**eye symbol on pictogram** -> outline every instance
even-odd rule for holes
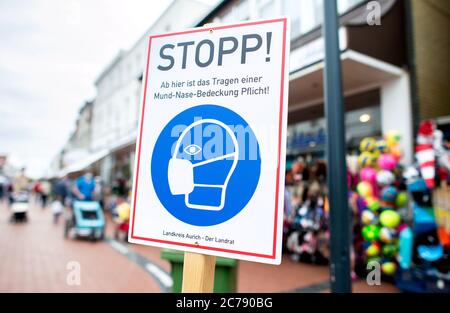
[[[197,145],[193,144],[192,144],[185,147],[184,152],[190,155],[195,155],[201,152],[202,149]]]

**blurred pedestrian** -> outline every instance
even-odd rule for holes
[[[14,201],[13,195],[14,191],[14,187],[12,183],[8,183],[6,187],[6,195],[8,199],[8,207],[10,207]]]
[[[93,174],[89,171],[88,170],[85,174],[77,178],[73,190],[75,197],[79,200],[92,201],[94,197],[94,192],[96,183],[93,177]]]
[[[34,195],[34,199],[37,205],[41,200],[41,184],[39,180],[37,180],[33,183],[32,187],[32,191]]]
[[[53,190],[53,194],[58,200],[58,197],[63,205],[66,203],[66,199],[71,195],[69,193],[70,189],[69,182],[67,176],[64,176],[64,177],[58,180],[54,185]]]
[[[50,194],[51,190],[51,186],[49,182],[46,180],[45,180],[41,182],[41,191],[40,189],[41,195],[41,202],[42,208],[45,208],[47,204],[48,198]]]
[[[118,196],[117,201],[117,205],[114,216],[115,227],[114,236],[116,240],[120,240],[120,235],[123,234],[123,240],[127,242],[129,227],[130,211],[130,207],[129,200],[122,196]]]
[[[58,224],[59,218],[62,213],[64,208],[63,204],[62,199],[60,196],[56,196],[58,197],[53,201],[51,205],[51,209],[53,214],[53,222],[55,225]]]
[[[14,178],[13,183],[13,188],[14,192],[19,192],[23,191],[24,192],[28,192],[29,183],[29,179],[25,176],[25,168],[22,168],[20,174],[16,177]]]
[[[0,205],[3,201],[3,197],[4,198],[6,192],[5,190],[5,186],[7,181],[5,177],[0,175]]]
[[[103,184],[100,176],[97,176],[94,178],[95,182],[94,194],[96,200],[99,201],[101,207],[103,208]]]

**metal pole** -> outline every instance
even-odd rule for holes
[[[342,91],[341,65],[338,32],[339,25],[336,0],[324,0],[324,14],[323,33],[325,44],[325,68],[324,72],[325,100],[325,112],[327,127],[327,146],[328,178],[330,213],[330,240],[331,258],[330,267],[331,291],[337,293],[351,292],[350,257],[350,211],[348,207],[348,197],[346,164],[345,125]]]

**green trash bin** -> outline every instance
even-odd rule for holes
[[[214,283],[214,292],[221,293],[227,293],[236,292],[237,274],[237,260],[227,258],[217,257],[216,260]],[[163,249],[161,253],[161,258],[170,262],[171,266],[171,274],[173,281],[172,292],[177,293],[181,292],[182,286],[184,252],[170,249]]]

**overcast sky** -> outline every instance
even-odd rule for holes
[[[62,0],[34,0],[30,1],[0,0],[0,154],[8,154],[10,160],[17,166],[26,166],[28,174],[34,177],[42,175],[48,167],[51,160],[63,146],[73,129],[78,110],[84,101],[95,97],[94,81],[101,71],[121,49],[130,48],[171,2],[171,0]]]

